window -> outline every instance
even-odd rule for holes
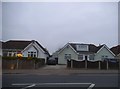
[[[15,58],[17,56],[17,52],[14,52],[13,55]]]
[[[108,56],[106,55],[102,55],[101,58],[102,59],[108,58]]]
[[[15,58],[17,53],[18,52],[8,52],[7,56],[12,57],[14,56]]]
[[[88,51],[88,45],[82,44],[77,44],[76,47],[77,51]]]
[[[36,57],[36,52],[34,52],[33,57]]]
[[[94,60],[94,55],[89,55],[89,60]]]
[[[71,59],[71,54],[65,54],[65,57],[63,57],[67,60]]]
[[[83,55],[79,54],[78,56],[78,60],[83,60]]]
[[[11,57],[12,56],[12,52],[8,52],[8,55],[7,56]]]
[[[37,53],[32,51],[30,52],[28,52],[28,57],[37,57],[36,53],[37,55]]]

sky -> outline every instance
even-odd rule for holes
[[[118,3],[116,2],[2,2],[2,39],[3,41],[14,40],[36,40],[44,47],[48,49],[50,53],[54,52],[58,49],[62,47],[69,42],[73,42],[89,44],[93,44],[97,45],[101,44],[105,44],[109,47],[116,46],[118,43]]]

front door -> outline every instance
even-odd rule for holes
[[[89,59],[88,58],[88,57],[89,56],[85,55],[85,60]]]

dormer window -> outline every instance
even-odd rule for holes
[[[88,49],[88,45],[84,44],[80,44],[76,45],[76,47],[77,51],[90,51]]]

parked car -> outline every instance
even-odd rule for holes
[[[55,59],[51,58],[49,58],[47,62],[48,65],[56,65],[57,64]]]

